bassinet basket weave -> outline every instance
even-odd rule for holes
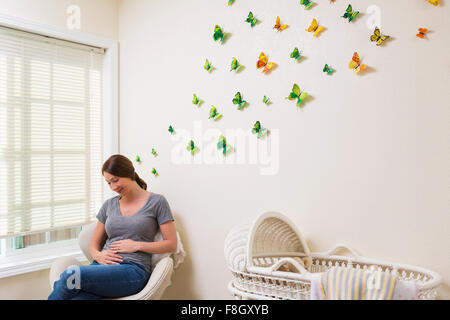
[[[228,290],[237,299],[273,299],[310,300],[311,283],[307,274],[324,272],[332,267],[352,267],[364,269],[370,268],[395,273],[400,280],[415,280],[419,290],[419,299],[437,299],[437,289],[441,282],[441,276],[434,272],[420,267],[374,260],[359,256],[354,250],[344,245],[339,245],[327,252],[321,253],[311,253],[305,241],[296,227],[286,216],[275,212],[268,212],[259,216],[255,221],[236,226],[228,234],[225,240],[224,251],[228,267],[232,274],[232,279],[228,285]],[[335,255],[336,251],[343,248],[350,252],[351,256]]]

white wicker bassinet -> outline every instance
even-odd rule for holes
[[[296,227],[286,216],[275,212],[268,212],[259,216],[255,221],[237,226],[230,231],[225,240],[224,252],[228,267],[233,277],[227,286],[230,293],[237,299],[275,299],[310,300],[310,281],[307,274],[323,272],[332,267],[339,266],[343,267],[348,266],[365,269],[374,267],[380,270],[394,273],[402,280],[415,280],[419,289],[419,299],[437,299],[437,289],[441,282],[440,275],[432,271],[419,267],[395,263],[379,261],[359,256],[354,250],[344,245],[339,245],[326,253],[311,253],[305,241]],[[343,248],[350,252],[351,256],[335,255],[336,251]]]

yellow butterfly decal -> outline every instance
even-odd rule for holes
[[[374,33],[370,38],[371,41],[376,41],[376,45],[379,46],[386,40],[391,37],[386,35],[381,36],[381,33],[378,27],[375,27]]]
[[[308,29],[305,30],[309,32],[314,32],[313,36],[316,37],[318,36],[320,32],[321,32],[326,28],[322,26],[319,27],[317,20],[314,18],[311,24]]]
[[[349,69],[354,69],[354,73],[356,74],[363,70],[367,68],[367,65],[363,64],[360,64],[360,60],[359,56],[357,52],[354,52],[352,59],[349,64]]]
[[[287,28],[289,26],[285,24],[281,25],[280,21],[280,17],[278,16],[277,15],[276,22],[276,23],[274,27],[272,27],[277,29],[277,31],[281,31]]]
[[[264,52],[261,52],[257,62],[256,65],[257,69],[263,68],[262,73],[264,73],[268,71],[274,67],[276,63],[272,62],[268,62],[268,59]]]

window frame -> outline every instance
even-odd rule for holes
[[[102,89],[103,127],[103,158],[106,159],[112,154],[117,154],[119,149],[118,124],[118,102],[118,41],[103,37],[93,35],[76,30],[70,30],[62,27],[40,23],[4,14],[0,14],[0,25],[20,30],[63,40],[75,42],[105,49],[102,77],[103,79]],[[70,256],[82,261],[86,261],[76,239],[59,241],[49,244],[36,245],[28,248],[20,249],[16,253],[4,257],[0,257],[0,278],[8,277],[49,268],[55,259],[62,256]],[[106,187],[103,195],[105,200],[113,195],[113,192]],[[3,241],[9,243],[11,241]]]

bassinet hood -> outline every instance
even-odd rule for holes
[[[260,257],[277,256],[285,256],[310,257],[310,250],[300,232],[296,227],[286,216],[276,212],[267,212],[258,216],[253,222],[239,225],[232,229],[227,236],[225,243],[225,255],[229,267],[235,270],[244,271],[254,264],[254,260]]]

